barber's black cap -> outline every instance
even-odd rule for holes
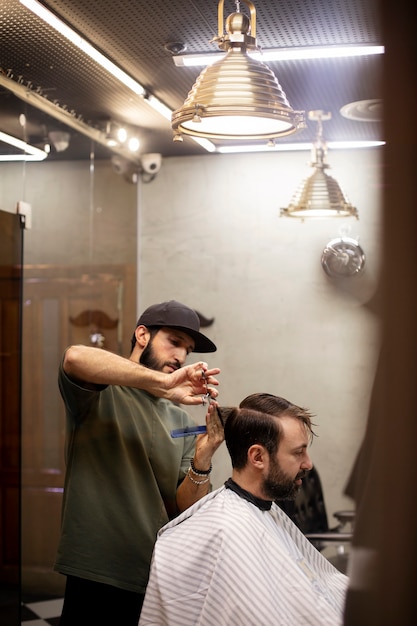
[[[199,332],[200,326],[200,320],[197,314],[194,310],[179,302],[172,300],[170,301],[152,305],[144,311],[137,322],[137,326],[142,325],[149,327],[151,326],[168,327],[180,329],[194,339],[195,345],[193,352],[205,353],[217,351],[217,346],[207,337]]]

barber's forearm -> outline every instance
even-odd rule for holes
[[[214,377],[221,371],[217,368],[209,369],[206,363],[200,361],[180,368],[174,372],[168,374],[142,366],[135,358],[126,358],[102,349],[80,345],[76,345],[67,349],[64,358],[64,370],[71,379],[86,388],[96,385],[121,385],[145,390],[157,397],[163,397],[175,403],[190,405],[203,404],[208,385],[218,385],[218,380]],[[218,394],[215,388],[209,387],[211,396],[214,400]],[[207,375],[202,376],[203,369]]]
[[[177,491],[177,507],[181,511],[190,506],[208,493],[211,486],[210,480],[212,467],[212,459],[214,454],[224,440],[224,430],[218,419],[216,411],[217,403],[215,402],[209,405],[206,417],[206,423],[207,429],[205,434],[197,437],[195,447],[194,456],[192,460],[187,474]]]
[[[210,474],[205,475],[195,474],[190,467],[181,485],[177,488],[176,501],[178,510],[181,512],[196,502],[204,496],[210,491]]]
[[[95,385],[124,385],[144,389],[154,393],[158,386],[159,380],[163,378],[163,374],[147,368],[133,361],[108,351],[98,348],[79,345],[68,347],[64,357],[64,370],[69,377],[81,384],[88,383]]]

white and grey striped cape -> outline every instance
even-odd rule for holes
[[[139,625],[144,626],[323,626],[337,626],[343,623],[343,610],[348,578],[333,567],[310,543],[282,510],[273,503],[271,510],[263,511],[229,489],[222,487],[209,494],[161,529],[154,550],[149,581]]]

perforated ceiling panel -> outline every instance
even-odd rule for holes
[[[0,4],[1,52],[0,61],[2,73],[41,93],[76,117],[99,128],[109,119],[133,126],[140,134],[144,152],[161,152],[165,155],[203,153],[203,149],[188,138],[181,144],[173,142],[170,124],[151,109],[140,96],[135,95],[30,11],[17,0],[3,0]],[[172,55],[166,48],[166,43],[179,42],[185,45],[188,53],[218,51],[217,45],[210,42],[217,34],[217,0],[99,0],[49,0],[43,3],[93,45],[172,109],[180,107],[202,68],[179,68],[174,65]],[[361,138],[380,138],[380,126],[372,122],[365,123],[346,120],[339,112],[341,107],[353,101],[380,98],[381,57],[367,57],[362,59],[269,63],[294,109],[306,111],[319,108],[332,111],[332,119],[325,127],[326,139]],[[257,18],[257,44],[263,48],[348,44],[382,44],[375,0],[254,0]],[[3,87],[0,91],[0,130],[19,133],[18,116],[23,109],[27,114],[30,133],[40,135],[52,126],[61,126],[58,122],[19,100]],[[80,137],[78,149],[75,140],[65,158],[87,158],[90,143]],[[314,140],[315,127],[310,126],[296,135],[298,141]],[[225,0],[224,18],[235,10],[235,2]],[[240,10],[248,12],[243,0]],[[105,149],[101,156],[108,158]]]
[[[259,42],[264,48],[281,46],[288,47],[325,45],[371,43],[378,36],[374,3],[357,0],[348,1],[338,0],[293,0],[289,2],[282,0],[278,2],[261,2],[255,3],[259,26]]]

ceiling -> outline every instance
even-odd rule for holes
[[[182,142],[174,142],[170,122],[152,109],[142,96],[136,95],[28,9],[18,0],[1,0],[0,8],[0,130],[40,146],[49,131],[66,129],[70,132],[70,146],[62,153],[52,148],[47,160],[88,159],[93,149],[96,158],[110,158],[114,153],[92,137],[96,131],[102,133],[108,120],[127,125],[141,139],[140,153],[159,153],[163,156],[207,154],[205,149],[188,137]],[[186,45],[186,53],[218,52],[218,46],[210,41],[217,35],[217,0],[96,0],[49,0],[43,4],[172,110],[179,109],[203,67],[177,68],[167,44],[178,42]],[[380,114],[382,55],[348,58],[268,62],[294,110],[323,110],[333,115],[323,126],[324,138],[329,141],[383,139],[381,126],[377,120]],[[349,44],[383,45],[376,0],[253,0],[256,11],[256,40],[261,49]],[[307,128],[276,142],[313,142],[316,136],[317,123],[308,121]],[[362,101],[361,120],[345,118],[339,111],[343,106]],[[235,11],[235,2],[225,0],[224,18]],[[0,155],[18,151],[0,142]],[[79,130],[91,129],[89,136]],[[241,11],[248,12],[242,0]]]

